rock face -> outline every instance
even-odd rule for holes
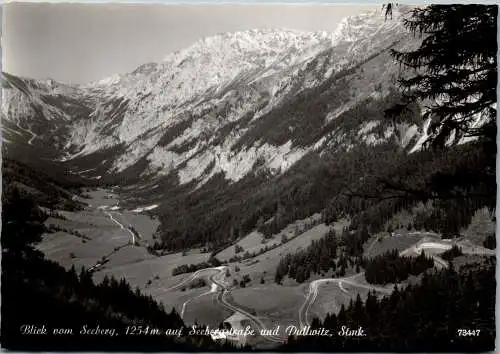
[[[379,10],[342,20],[335,32],[306,33],[289,30],[264,29],[222,34],[202,39],[184,50],[168,55],[162,62],[144,64],[131,73],[112,77],[85,85],[71,87],[49,80],[45,82],[16,78],[6,73],[3,93],[4,139],[7,151],[19,143],[50,152],[50,156],[60,161],[72,161],[87,160],[93,156],[107,156],[99,159],[98,174],[115,175],[131,170],[143,177],[175,175],[180,185],[195,181],[198,188],[213,176],[222,172],[228,181],[238,181],[258,167],[266,169],[273,174],[284,172],[309,152],[360,143],[374,144],[396,137],[406,147],[421,131],[422,125],[406,124],[396,128],[390,127],[379,136],[370,132],[381,122],[368,120],[357,127],[357,141],[350,141],[337,129],[330,129],[335,118],[366,100],[387,97],[399,71],[388,55],[389,48],[415,45],[415,40],[402,29],[399,13],[388,22]]]

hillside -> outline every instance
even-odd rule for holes
[[[207,337],[171,337],[164,334],[168,330],[188,330],[176,311],[168,312],[150,297],[142,294],[138,288],[134,291],[124,279],[107,278],[99,284],[94,283],[90,272],[82,268],[78,275],[73,265],[70,270],[66,270],[56,263],[46,259],[42,252],[34,249],[33,245],[41,241],[44,230],[43,222],[46,216],[29,196],[22,196],[15,185],[5,183],[2,195],[2,223],[3,227],[2,248],[2,333],[1,340],[3,348],[14,350],[100,350],[138,350],[146,345],[151,348],[169,348],[177,350],[187,350],[202,346],[206,348],[224,348],[216,345]],[[150,327],[149,337],[127,335],[127,331],[140,325]]]
[[[342,19],[335,31],[307,32],[275,28],[248,30],[202,38],[182,50],[166,55],[162,61],[144,64],[131,71],[81,85],[69,85],[51,80],[36,80],[2,73],[3,245],[5,263],[3,297],[9,304],[20,298],[19,305],[2,307],[8,322],[2,334],[10,338],[10,347],[31,349],[14,329],[30,319],[41,325],[43,318],[57,312],[49,326],[75,326],[96,321],[126,331],[127,326],[176,327],[204,326],[256,331],[254,335],[156,337],[147,348],[212,349],[304,350],[309,344],[315,349],[408,351],[412,345],[422,351],[490,348],[494,335],[492,318],[495,252],[496,172],[495,111],[492,99],[495,55],[475,42],[492,45],[494,7],[458,5],[415,7],[390,5],[391,13],[377,10]],[[289,325],[303,331],[321,327],[337,332],[344,326],[362,327],[371,333],[370,339],[347,335],[327,345],[321,336],[293,338],[285,329]],[[90,348],[143,350],[147,337],[134,337],[118,342],[101,337],[89,342],[79,337]],[[483,331],[482,338],[456,338],[458,328]],[[430,24],[419,36],[418,25],[411,26],[420,13]],[[57,349],[70,349],[77,339],[66,338]],[[461,54],[455,57],[443,54],[440,44]],[[48,337],[38,343],[51,350],[55,343]],[[474,29],[486,30],[485,38],[473,38]],[[393,339],[397,328],[405,338]],[[451,14],[460,14],[457,25]]]
[[[216,248],[254,229],[259,218],[268,219],[274,215],[277,200],[289,195],[294,204],[301,202],[304,207],[279,221],[278,229],[297,218],[304,218],[325,208],[331,198],[339,192],[338,182],[323,192],[319,201],[312,191],[324,188],[327,180],[334,178],[329,171],[348,170],[352,167],[344,157],[346,152],[355,155],[376,149],[391,158],[399,152],[418,149],[419,139],[425,134],[419,106],[397,123],[384,120],[384,111],[400,99],[394,86],[398,75],[398,66],[391,63],[390,50],[394,48],[411,48],[419,43],[402,28],[400,20],[385,21],[379,10],[343,20],[335,32],[306,33],[282,30],[258,30],[219,35],[201,40],[185,50],[170,55],[163,62],[144,65],[131,73],[77,87],[18,78],[4,73],[6,99],[3,105],[6,154],[33,166],[34,154],[42,156],[36,168],[48,170],[59,167],[89,184],[120,185],[123,205],[129,208],[158,204],[154,212],[162,224],[158,232],[168,250],[178,250],[185,246]],[[47,125],[51,134],[43,134]],[[341,158],[344,162],[333,166]]]

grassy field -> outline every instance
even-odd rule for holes
[[[193,316],[192,310],[192,306],[196,305],[196,301],[191,301],[209,290],[209,287],[205,287],[201,288],[190,289],[188,288],[184,291],[180,290],[176,291],[163,291],[162,289],[156,288],[150,294],[163,303],[165,307],[168,311],[173,307],[180,315],[184,303],[188,302],[185,308],[184,318],[187,324],[193,324],[194,322],[189,322]],[[213,295],[210,294],[206,297],[210,297]]]
[[[82,245],[82,239],[66,232],[57,232],[49,234],[45,234],[42,242],[37,245],[37,248],[44,253],[46,257],[59,263],[66,268],[70,268],[73,264],[79,270],[82,266],[87,267],[94,264],[102,256],[98,255],[91,257],[83,257],[83,252],[79,258],[76,258],[74,250],[79,249]],[[71,257],[74,253],[75,257]]]
[[[418,242],[425,237],[427,238],[439,240],[441,239],[439,235],[435,233],[408,231],[401,232],[397,231],[392,235],[386,232],[377,234],[364,244],[364,256],[370,258],[395,249],[399,251],[402,251]]]
[[[62,213],[67,220],[56,218],[49,218],[46,223],[67,230],[44,235],[44,239],[38,246],[48,257],[67,267],[72,265],[90,267],[106,257],[106,263],[95,270],[93,277],[98,283],[107,275],[125,279],[134,287],[138,287],[145,293],[162,302],[167,310],[174,308],[181,314],[188,325],[198,323],[214,327],[235,314],[219,303],[216,292],[210,292],[210,286],[192,289],[184,281],[191,278],[192,274],[182,274],[172,277],[172,270],[180,265],[196,264],[209,261],[210,253],[202,253],[197,249],[161,256],[155,256],[149,253],[143,245],[139,246],[131,244],[132,236],[127,227],[131,226],[141,234],[142,241],[151,242],[159,222],[148,215],[117,209],[111,212],[108,208],[117,206],[118,199],[107,191],[88,192],[87,202],[89,206],[85,211],[74,213]],[[239,254],[258,252],[266,245],[276,247],[254,257],[228,264],[229,272],[228,283],[233,285],[226,299],[236,306],[257,316],[270,330],[280,324],[282,332],[289,325],[298,325],[298,312],[305,300],[309,283],[297,284],[292,280],[283,282],[285,286],[274,284],[275,270],[281,258],[288,253],[294,253],[309,246],[312,241],[322,239],[332,227],[339,235],[349,221],[343,220],[329,226],[321,223],[305,231],[306,224],[317,222],[318,214],[293,223],[266,241],[259,232],[252,232],[236,243],[244,250]],[[346,304],[359,293],[364,299],[368,290],[360,286],[354,286],[345,282],[342,289],[336,284],[323,284],[315,302],[310,306],[309,319],[315,316],[323,318],[328,312],[338,311],[340,304]],[[396,234],[392,236],[386,233],[377,235],[365,244],[365,254],[373,256],[395,248],[402,251],[425,237],[438,237],[422,233]],[[220,261],[226,261],[235,255],[235,246],[231,245],[216,255]],[[209,278],[217,270],[207,270],[197,274],[209,283]],[[242,288],[240,282],[246,275],[251,279]],[[322,277],[328,277],[332,274],[314,275],[309,281]],[[262,338],[256,337],[248,340],[264,343]],[[181,288],[173,289],[173,285],[183,284]],[[349,267],[347,275],[355,271]]]
[[[96,280],[101,279],[106,274],[111,274],[118,278],[122,277],[126,279],[132,284],[144,288],[151,279],[151,283],[146,290],[149,292],[154,291],[155,288],[168,288],[178,283],[183,279],[189,276],[189,274],[181,274],[176,276],[172,276],[172,270],[176,267],[182,264],[192,264],[207,261],[209,257],[209,253],[204,253],[192,254],[184,256],[180,253],[176,253],[159,257],[153,257],[132,263],[122,259],[122,265],[110,266],[102,271],[96,272],[94,276]]]
[[[145,241],[150,244],[154,243],[153,235],[156,230],[160,225],[159,221],[155,219],[151,219],[149,216],[137,213],[127,211],[123,211],[119,213],[113,213],[114,218],[124,225],[131,225],[140,233],[141,239]]]
[[[113,269],[119,267],[146,261],[154,259],[155,257],[147,252],[147,251],[144,247],[132,246],[121,248],[121,249],[111,256],[108,263],[106,263],[103,269],[100,273],[105,272],[112,272]]]
[[[71,212],[60,212],[66,219],[49,217],[44,224],[67,230],[67,232],[60,231],[43,235],[43,240],[37,246],[48,258],[58,262],[65,267],[69,268],[74,264],[78,270],[82,266],[89,268],[102,261],[106,256],[106,263],[95,271],[94,278],[98,283],[107,275],[127,279],[133,287],[137,286],[146,291],[153,293],[169,287],[179,282],[188,275],[184,274],[172,278],[172,269],[182,264],[194,264],[207,261],[209,257],[208,253],[201,253],[197,250],[193,250],[184,256],[180,253],[171,254],[159,257],[149,254],[144,247],[131,245],[131,234],[122,228],[106,214],[106,210],[98,209],[102,206],[110,207],[117,204],[118,198],[105,190],[87,191],[85,200],[89,205],[86,210],[75,213]],[[146,215],[124,211],[112,211],[113,218],[126,227],[130,225],[138,231],[145,241],[151,241],[153,234],[159,223]]]
[[[275,271],[280,259],[288,253],[294,253],[309,246],[313,240],[318,240],[324,237],[332,227],[339,235],[344,226],[348,225],[349,221],[345,220],[341,220],[328,226],[322,223],[317,225],[282,244],[277,247],[266,252],[240,262],[234,262],[229,265],[231,269],[231,274],[238,282],[242,279],[244,275],[249,275],[251,280],[246,286],[257,286],[261,285],[261,279],[263,279],[265,284],[274,284]],[[227,249],[232,249],[234,255],[234,246]],[[254,242],[256,238],[254,234],[253,238]],[[293,229],[291,226],[286,229]],[[238,272],[234,271],[239,268]],[[294,285],[293,281],[290,285]]]
[[[322,319],[329,313],[338,313],[338,312],[343,304],[345,307],[349,306],[350,300],[355,301],[358,293],[363,301],[367,298],[370,288],[363,274],[359,274],[359,275],[346,281],[325,283],[321,284],[319,288],[318,294],[314,302],[309,309],[308,314],[308,320],[311,321],[315,317]],[[393,286],[389,284],[385,286],[381,286],[376,289],[376,294],[380,297],[384,296],[390,293]]]
[[[184,319],[187,324],[191,324],[195,323],[208,325],[211,327],[218,327],[222,322],[233,314],[233,312],[226,309],[220,304],[217,302],[215,294],[210,294],[205,296],[197,298],[190,302],[186,309],[184,316]]]
[[[81,213],[64,213],[68,220],[50,218],[44,223],[48,226],[52,225],[56,227],[68,230],[68,232],[57,232],[43,235],[43,240],[37,247],[46,254],[47,257],[60,263],[65,267],[69,267],[74,263],[79,266],[90,267],[102,259],[102,257],[113,252],[116,247],[122,246],[129,242],[130,237],[120,229],[107,217],[103,214],[99,212],[83,212]],[[76,231],[80,236],[77,236]]]
[[[284,329],[283,325],[297,324],[299,309],[305,299],[305,294],[308,284],[282,286],[274,284],[274,272],[279,261],[286,253],[293,253],[305,248],[313,241],[322,238],[333,226],[339,233],[346,224],[346,220],[331,226],[320,224],[300,234],[275,248],[264,253],[241,262],[234,262],[229,264],[230,280],[235,279],[238,284],[245,274],[250,276],[251,281],[243,288],[238,285],[232,288],[230,298],[233,303],[250,312],[255,313],[270,329],[280,324]],[[238,244],[247,252],[262,247],[262,235],[254,232],[239,240]],[[189,303],[186,314],[186,320],[192,320],[189,313],[196,310],[198,303],[208,306],[210,302],[207,295]],[[233,245],[218,253],[217,257],[222,261],[229,259],[235,254]],[[281,242],[281,233],[267,242]],[[291,225],[281,232],[292,232],[296,228]],[[154,294],[155,298],[159,298],[158,294]],[[264,279],[264,284],[261,284],[261,279]],[[209,309],[202,309],[203,313]]]
[[[308,319],[310,323],[315,317],[319,318],[323,320],[328,313],[338,313],[342,304],[346,306],[349,305],[349,301],[353,298],[351,293],[346,293],[341,290],[338,284],[334,283],[329,283],[321,285],[317,298],[311,306],[308,312]],[[348,286],[342,285],[346,288]]]
[[[234,303],[238,304],[242,304],[255,310],[257,314],[268,327],[270,328],[276,325],[282,325],[297,324],[298,318],[298,311],[305,299],[305,290],[309,284],[304,284],[291,287],[287,287],[274,284],[268,285],[263,285],[250,288],[236,289],[231,292]]]
[[[265,283],[274,282],[274,276],[276,268],[281,258],[288,253],[292,253],[305,248],[314,240],[318,240],[324,236],[330,228],[324,224],[320,224],[303,233],[291,240],[269,251],[255,257],[237,263],[240,269],[239,274],[240,275],[248,274],[251,279],[250,285],[259,285],[262,276],[264,279]]]
[[[307,218],[293,222],[288,225],[278,233],[269,238],[266,239],[263,234],[256,231],[250,233],[234,244],[219,252],[216,256],[220,261],[227,261],[236,255],[242,256],[245,252],[254,253],[259,253],[266,245],[270,248],[281,244],[283,238],[285,237],[289,240],[304,233],[306,230],[306,224],[317,224],[321,218],[321,214],[317,213]],[[242,252],[236,253],[236,245],[243,248]]]
[[[252,252],[258,252],[265,244],[261,242],[265,241],[264,235],[256,231],[254,231],[244,237],[235,244],[228,247],[215,255],[221,261],[227,261],[231,258],[237,255],[241,256],[245,251]],[[279,244],[280,240],[276,240],[274,238],[266,241],[269,246],[274,243]],[[243,251],[239,253],[235,253],[236,245],[243,248]]]

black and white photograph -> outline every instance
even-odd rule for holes
[[[230,352],[486,352],[495,350],[496,276],[497,4],[303,3],[161,3],[7,2],[2,5],[1,141],[2,145],[1,322],[0,347],[11,351]]]

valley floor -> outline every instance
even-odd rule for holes
[[[342,305],[346,306],[359,295],[364,299],[372,289],[379,296],[390,294],[394,286],[374,286],[366,282],[363,272],[355,274],[353,269],[349,268],[346,277],[330,278],[324,273],[323,278],[313,277],[311,282],[297,285],[291,282],[280,285],[274,284],[274,272],[281,257],[289,252],[295,252],[324,236],[331,227],[341,230],[346,221],[329,226],[317,222],[309,229],[301,228],[306,221],[301,221],[282,231],[290,237],[283,243],[279,243],[279,235],[265,241],[274,247],[260,254],[262,235],[256,232],[250,234],[236,243],[245,249],[254,251],[257,255],[241,260],[231,260],[234,250],[234,245],[218,253],[217,257],[223,262],[222,266],[202,269],[192,273],[172,276],[172,270],[181,265],[198,264],[209,260],[210,253],[195,249],[183,252],[160,255],[147,250],[155,241],[155,231],[159,223],[139,207],[133,210],[123,210],[120,206],[118,196],[112,191],[99,189],[87,193],[85,198],[74,196],[87,204],[86,210],[76,212],[58,211],[58,216],[49,218],[45,223],[55,232],[44,235],[43,240],[37,247],[49,258],[68,268],[74,265],[78,271],[81,266],[93,271],[93,278],[100,283],[105,277],[125,278],[130,284],[163,303],[166,309],[175,308],[187,325],[199,324],[216,328],[223,322],[230,323],[233,329],[243,329],[249,326],[259,333],[263,329],[279,329],[274,333],[264,336],[234,336],[230,338],[242,344],[247,344],[260,348],[271,348],[285,341],[287,337],[285,330],[289,326],[304,328],[311,323],[313,317],[323,318],[329,313],[337,313]],[[423,250],[434,258],[437,267],[446,267],[447,263],[439,257],[439,253],[450,248],[454,241],[440,239],[438,234],[415,232],[382,237],[378,235],[365,247],[365,254],[373,256],[392,248],[391,244],[398,244],[402,255],[419,254]],[[494,251],[476,246],[465,240],[457,240],[465,254],[494,255]],[[251,279],[243,288],[239,284],[245,275]],[[193,284],[200,279],[204,281],[200,287]],[[292,235],[291,229],[302,230]]]

